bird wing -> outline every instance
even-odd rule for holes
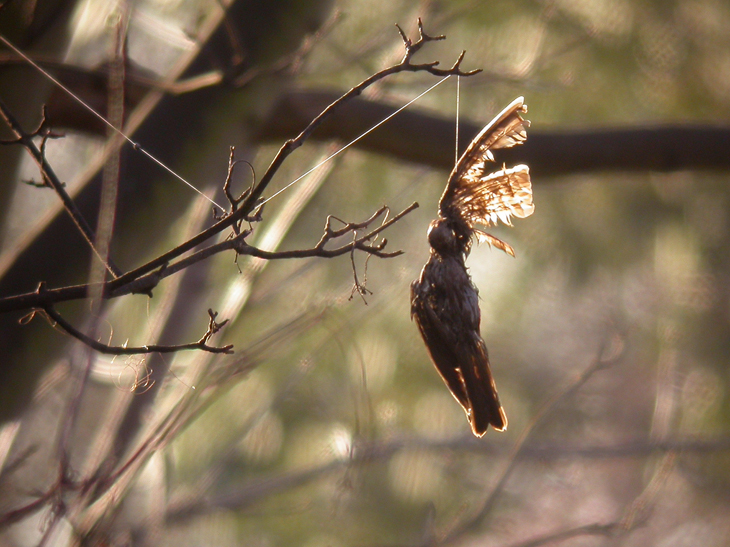
[[[445,191],[441,198],[439,205],[441,215],[447,217],[455,212],[471,226],[476,223],[487,225],[494,225],[499,220],[511,226],[510,216],[521,218],[529,216],[534,210],[529,170],[525,164],[509,169],[505,167],[494,172],[490,164],[494,162],[493,150],[510,147],[521,144],[526,140],[530,122],[520,116],[528,110],[522,97],[518,97],[489,123],[474,139],[457,163],[449,178]]]

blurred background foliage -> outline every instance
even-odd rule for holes
[[[482,327],[510,428],[472,440],[467,422],[435,371],[409,315],[409,285],[429,256],[425,233],[449,173],[353,148],[267,204],[250,240],[262,248],[300,249],[317,244],[327,215],[361,222],[386,203],[395,214],[417,200],[422,206],[387,231],[388,247],[406,252],[393,259],[353,257],[358,277],[373,294],[352,297],[353,265],[349,257],[265,262],[222,254],[160,284],[151,300],[141,294],[105,303],[99,336],[115,344],[182,343],[196,340],[204,331],[209,307],[232,320],[216,343],[235,343],[234,357],[187,353],[116,359],[88,353],[38,319],[21,327],[13,313],[2,316],[0,515],[25,505],[57,486],[59,433],[67,422],[76,369],[93,360],[93,375],[84,387],[82,409],[67,447],[77,479],[101,470],[118,481],[112,496],[65,491],[63,513],[47,505],[1,530],[7,545],[55,544],[329,546],[546,543],[647,545],[726,545],[730,537],[729,419],[730,249],[728,173],[712,170],[657,172],[572,172],[547,177],[532,169],[535,215],[492,232],[515,247],[516,259],[481,245],[466,262],[481,295]],[[7,2],[0,14],[0,32],[49,66],[68,86],[104,110],[107,93],[91,85],[110,56],[119,19],[128,18],[127,128],[137,142],[219,201],[230,145],[261,174],[282,143],[257,139],[282,95],[310,90],[345,91],[374,72],[399,61],[404,51],[394,23],[415,37],[415,19],[422,16],[427,33],[449,37],[426,47],[417,59],[449,65],[466,49],[465,69],[484,68],[484,73],[460,80],[461,117],[481,126],[515,97],[524,94],[535,132],[680,123],[726,125],[730,114],[730,5],[719,0],[567,1],[238,0],[224,14],[221,0],[142,0],[126,3],[61,0],[53,2]],[[4,146],[0,152],[1,296],[33,290],[41,279],[53,286],[86,282],[89,251],[62,214],[51,191],[18,183],[39,176],[23,149]],[[123,149],[112,257],[126,271],[158,255],[211,224],[209,204],[128,146]],[[99,168],[105,157],[103,132],[38,73],[8,56],[0,74],[0,96],[29,129],[37,122],[41,103],[67,138],[48,142],[48,159],[92,220],[98,208]],[[367,91],[366,99],[400,106],[437,81],[428,74],[400,74]],[[284,186],[334,151],[332,142],[310,141],[286,162],[267,195]],[[454,78],[410,107],[453,121],[457,107]],[[164,93],[161,87],[214,71],[218,84],[184,94]],[[78,325],[89,319],[87,302],[58,307]],[[236,170],[238,190],[250,185],[250,172]],[[115,474],[134,453],[135,464]]]

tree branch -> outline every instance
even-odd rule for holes
[[[510,455],[509,447],[487,444],[470,435],[458,438],[439,440],[393,438],[386,441],[357,444],[351,457],[323,463],[319,466],[268,477],[257,477],[241,484],[224,487],[219,492],[207,493],[204,497],[173,501],[166,510],[168,522],[174,523],[189,518],[219,511],[244,508],[281,492],[310,482],[358,463],[386,461],[401,450],[419,450],[440,452],[469,451],[501,457]],[[730,436],[713,439],[680,439],[657,442],[643,439],[614,446],[590,446],[578,447],[557,443],[553,445],[524,446],[517,457],[520,461],[531,460],[549,460],[555,458],[593,458],[644,457],[654,454],[680,450],[685,453],[705,454],[730,451]],[[563,531],[543,537],[557,537],[574,532]],[[590,532],[578,532],[586,527],[573,529],[576,536]],[[529,541],[541,541],[537,538]]]
[[[247,212],[251,212],[275,174],[288,156],[303,144],[319,126],[345,103],[360,95],[365,89],[388,76],[402,72],[419,72],[424,71],[439,76],[445,77],[453,75],[466,76],[477,74],[480,70],[464,72],[459,68],[465,54],[463,51],[450,69],[444,70],[435,68],[438,62],[419,64],[411,64],[411,58],[426,42],[445,39],[445,35],[433,38],[425,34],[420,18],[418,19],[419,37],[414,44],[406,37],[402,30],[398,27],[399,32],[404,42],[405,52],[404,56],[400,63],[380,71],[366,79],[332,102],[318,115],[294,138],[285,142],[281,148],[258,184],[240,207]]]
[[[345,245],[332,249],[325,249],[325,244],[334,239],[366,227],[386,211],[388,207],[383,207],[367,220],[361,223],[348,223],[339,230],[331,230],[331,221],[333,217],[328,217],[325,232],[315,247],[307,249],[284,251],[266,251],[250,245],[245,241],[251,231],[244,231],[229,240],[204,248],[173,264],[167,265],[159,270],[143,276],[119,289],[114,289],[106,295],[110,298],[132,293],[146,293],[152,290],[162,279],[221,252],[234,249],[238,254],[270,260],[309,258],[313,257],[330,258],[341,256],[356,249],[381,258],[390,258],[402,255],[403,251],[383,252],[387,243],[385,239],[377,245],[371,245],[367,242],[420,206],[414,202],[400,213],[377,228]],[[2,309],[2,300],[0,300],[0,312]],[[106,284],[111,287],[113,282]]]
[[[548,178],[583,172],[608,171],[671,171],[687,169],[730,169],[730,126],[685,124],[622,128],[592,128],[571,130],[549,129],[530,129],[528,140],[521,146],[499,151],[499,160],[508,163],[526,163],[535,174],[533,182],[539,184],[550,182]],[[370,133],[353,145],[361,149],[448,171],[454,167],[453,147],[443,145],[453,139],[453,120],[415,109],[403,111],[388,123],[388,130]],[[256,136],[258,142],[279,141],[297,134],[317,112],[340,94],[332,90],[293,91],[282,96],[273,107]],[[356,97],[324,123],[311,137],[316,140],[339,140],[349,142],[396,110],[394,105]],[[464,150],[484,125],[485,120],[479,123],[466,121],[460,123],[460,149]]]
[[[410,58],[424,43],[436,39],[425,36],[421,31],[421,36],[415,44],[406,44],[406,54],[400,63],[385,69],[371,76],[334,101],[315,117],[297,137],[288,141],[282,146],[260,181],[246,197],[237,210],[231,212],[212,226],[191,239],[166,253],[110,282],[107,294],[117,294],[129,283],[147,274],[164,266],[229,227],[238,225],[256,210],[259,205],[259,201],[264,191],[286,159],[293,151],[300,147],[316,128],[332,115],[344,104],[360,94],[366,88],[390,75],[402,72],[417,72],[424,71],[441,76],[455,75],[468,76],[478,73],[479,70],[464,72],[459,68],[463,57],[463,52],[451,68],[447,70],[436,69],[434,63],[414,65],[410,63]],[[3,303],[0,299],[0,312],[4,311]],[[423,29],[420,22],[419,29]]]
[[[47,126],[46,114],[44,109],[41,123],[33,133],[27,133],[21,126],[4,102],[0,98],[0,114],[17,138],[11,141],[4,141],[3,144],[18,144],[24,147],[35,161],[39,168],[45,185],[53,189],[61,200],[67,212],[93,252],[111,274],[117,278],[122,272],[99,253],[94,244],[95,234],[65,189],[65,185],[60,181],[45,157],[45,146],[48,139],[61,137],[58,135],[54,135]],[[38,136],[42,138],[40,150],[33,142],[33,138]]]
[[[104,354],[119,355],[129,355],[155,353],[171,353],[188,350],[200,350],[212,353],[221,353],[232,354],[233,345],[228,345],[221,347],[208,346],[207,341],[215,334],[229,321],[226,320],[219,324],[215,320],[217,313],[209,309],[209,321],[208,330],[197,342],[178,345],[148,345],[136,347],[132,346],[111,346],[97,341],[77,329],[62,317],[50,304],[41,309],[44,314],[66,333],[75,338],[94,350]],[[30,321],[37,312],[33,311],[26,321]]]
[[[107,299],[133,293],[138,294],[148,293],[163,279],[213,255],[228,250],[235,250],[240,254],[252,256],[269,260],[316,257],[331,258],[343,255],[355,249],[383,258],[389,258],[401,255],[402,251],[384,252],[387,239],[376,245],[368,245],[369,241],[418,207],[418,203],[414,203],[380,226],[349,243],[333,249],[325,249],[324,244],[331,240],[355,229],[360,229],[379,216],[386,209],[384,208],[363,223],[348,224],[345,228],[332,232],[340,235],[328,236],[325,229],[325,234],[315,248],[286,251],[268,251],[259,249],[246,243],[245,238],[251,232],[243,232],[231,239],[205,248],[171,265],[164,263],[158,270],[123,283],[119,282],[126,276],[101,284],[101,296]],[[58,303],[85,298],[91,289],[99,289],[99,284],[85,284],[55,289],[44,289],[0,299],[0,313],[30,309],[41,309]]]

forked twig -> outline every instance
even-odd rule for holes
[[[104,354],[117,355],[129,355],[153,353],[170,353],[188,350],[200,350],[212,353],[222,353],[229,354],[233,353],[233,345],[228,345],[221,347],[209,346],[208,342],[212,336],[221,330],[228,320],[218,323],[214,320],[218,313],[208,309],[209,319],[208,329],[198,341],[193,343],[174,345],[157,345],[153,344],[141,346],[113,346],[102,343],[88,336],[76,328],[59,314],[52,305],[48,305],[40,310],[36,310],[22,319],[24,323],[30,322],[36,314],[41,314],[47,317],[52,324],[96,351]]]
[[[480,72],[480,69],[464,72],[459,68],[466,52],[461,53],[450,69],[437,69],[438,62],[415,64],[411,63],[412,56],[428,42],[445,39],[445,36],[431,37],[424,33],[422,22],[419,17],[418,21],[419,37],[415,43],[408,39],[402,29],[396,25],[404,43],[405,51],[403,59],[397,64],[382,70],[367,78],[344,94],[332,103],[310,122],[306,128],[296,137],[285,142],[279,151],[260,181],[242,205],[240,209],[250,212],[287,157],[304,143],[315,130],[343,104],[351,99],[360,95],[365,89],[388,76],[402,72],[427,72],[437,76],[445,77],[454,75],[463,76],[471,76]]]
[[[323,236],[315,247],[309,249],[272,252],[259,249],[248,245],[243,238],[231,240],[234,249],[239,253],[267,259],[284,259],[314,257],[330,258],[343,255],[356,249],[381,258],[389,258],[402,255],[404,251],[387,252],[383,250],[387,244],[387,239],[377,244],[368,243],[380,233],[420,206],[415,202],[388,221],[364,235],[353,239],[350,243],[331,249],[325,249],[326,244],[339,237],[365,228],[389,208],[385,207],[380,209],[368,219],[360,223],[346,223],[343,228],[336,230],[331,229],[331,222],[334,217],[328,217]]]
[[[231,145],[228,164],[227,175],[223,186],[223,190],[230,205],[229,215],[235,212],[239,205],[250,193],[255,183],[255,170],[252,164],[245,160],[235,160],[235,147]],[[238,197],[234,196],[231,190],[231,183],[235,166],[240,163],[245,163],[250,168],[252,176],[252,182],[250,186],[242,191],[242,192]],[[238,233],[237,228],[238,224],[234,224],[234,230]],[[260,218],[255,219],[246,219],[250,222],[254,220],[260,220]]]
[[[59,197],[64,207],[84,239],[97,257],[114,277],[120,277],[121,271],[111,261],[104,258],[94,246],[95,235],[89,224],[65,189],[65,184],[60,181],[45,157],[45,148],[48,138],[61,138],[61,134],[54,134],[50,129],[47,122],[45,108],[42,113],[42,119],[38,127],[31,134],[25,131],[4,102],[0,98],[0,114],[14,134],[16,138],[8,141],[2,141],[2,144],[20,144],[27,150],[40,169],[44,185],[53,189]],[[41,147],[37,147],[33,139],[41,136]]]

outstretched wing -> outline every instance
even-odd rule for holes
[[[471,226],[476,223],[487,225],[494,224],[499,220],[511,225],[510,216],[521,218],[529,216],[534,211],[529,170],[524,164],[510,169],[505,168],[492,173],[494,158],[491,150],[511,147],[523,143],[526,139],[529,122],[520,116],[527,111],[523,97],[519,97],[499,114],[476,136],[458,162],[451,174],[446,188],[439,204],[441,216],[457,214]]]
[[[506,168],[469,180],[464,185],[456,187],[452,195],[450,203],[452,207],[456,208],[464,219],[471,224],[478,223],[487,226],[497,224],[498,219],[507,225],[511,225],[511,217],[524,218],[534,213],[529,167],[525,165],[518,165],[512,168]]]

